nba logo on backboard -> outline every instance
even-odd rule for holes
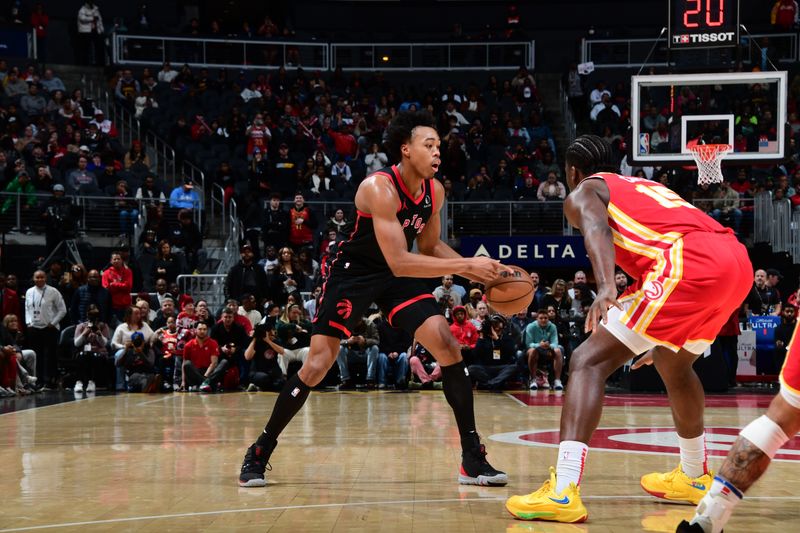
[[[639,138],[639,154],[650,154],[650,148],[649,133],[640,133]]]

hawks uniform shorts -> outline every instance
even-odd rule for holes
[[[666,249],[653,248],[650,252],[654,258],[653,266],[642,274],[627,294],[619,299],[624,311],[611,307],[608,314],[608,323],[603,326],[636,354],[643,353],[656,346],[664,346],[676,352],[682,348],[694,354],[702,354],[711,344],[734,310],[741,306],[752,286],[753,270],[746,250],[731,233],[690,233],[679,239]]]
[[[799,320],[788,346],[786,357],[780,375],[781,390],[780,392],[783,398],[791,405],[797,409],[800,409],[800,342],[798,342],[798,325],[800,325]]]
[[[354,275],[342,274],[338,271],[333,271],[324,284],[320,302],[313,320],[313,333],[339,338],[350,337],[352,330],[373,302],[383,311],[391,325],[403,329],[411,335],[430,317],[441,314],[433,295],[422,280],[415,278],[405,278],[395,277],[391,272],[383,271],[366,275]]]

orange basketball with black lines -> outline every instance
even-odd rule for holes
[[[514,272],[504,272],[497,278],[485,284],[485,293],[487,302],[495,311],[507,315],[512,315],[526,309],[533,300],[534,286],[529,274],[519,266],[508,265]]]

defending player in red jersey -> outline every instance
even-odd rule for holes
[[[679,439],[681,463],[673,472],[648,474],[641,478],[642,488],[662,499],[697,503],[708,490],[712,480],[707,467],[703,419],[704,393],[700,382],[691,365],[707,349],[728,317],[743,301],[752,285],[752,268],[745,249],[731,232],[659,183],[606,172],[612,168],[611,148],[602,138],[586,134],[572,143],[566,153],[566,178],[571,191],[563,208],[570,223],[582,232],[598,285],[598,295],[587,315],[586,328],[594,333],[572,353],[569,385],[561,418],[558,464],[540,490],[524,496],[511,496],[505,506],[518,519],[582,522],[589,516],[580,498],[580,486],[590,439],[600,420],[606,378],[632,357],[650,351],[642,360],[654,363],[666,386]],[[615,262],[636,282],[618,302],[614,276]]]
[[[463,258],[440,240],[440,211],[444,198],[443,186],[433,177],[440,164],[440,140],[430,113],[399,113],[387,130],[387,148],[397,164],[368,176],[359,186],[356,195],[357,221],[349,240],[342,243],[325,282],[315,318],[308,357],[297,374],[290,378],[278,397],[264,431],[246,453],[239,478],[240,486],[257,487],[266,485],[264,472],[281,432],[303,405],[311,389],[323,379],[338,355],[341,339],[348,336],[373,301],[382,309],[391,325],[404,329],[428,349],[438,361],[442,372],[444,395],[453,410],[461,439],[462,461],[458,479],[461,484],[506,485],[508,476],[489,465],[475,428],[471,382],[458,345],[429,290],[420,278],[431,278],[455,273],[480,281],[490,280],[511,269],[490,258]],[[420,254],[410,252],[415,240]]]

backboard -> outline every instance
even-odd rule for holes
[[[767,163],[782,160],[786,155],[787,93],[787,72],[748,72],[738,73],[670,74],[662,75],[632,76],[631,112],[632,138],[629,151],[629,160],[635,165],[694,164],[689,146],[696,143],[707,144],[731,144],[735,150],[725,156],[723,163]]]

